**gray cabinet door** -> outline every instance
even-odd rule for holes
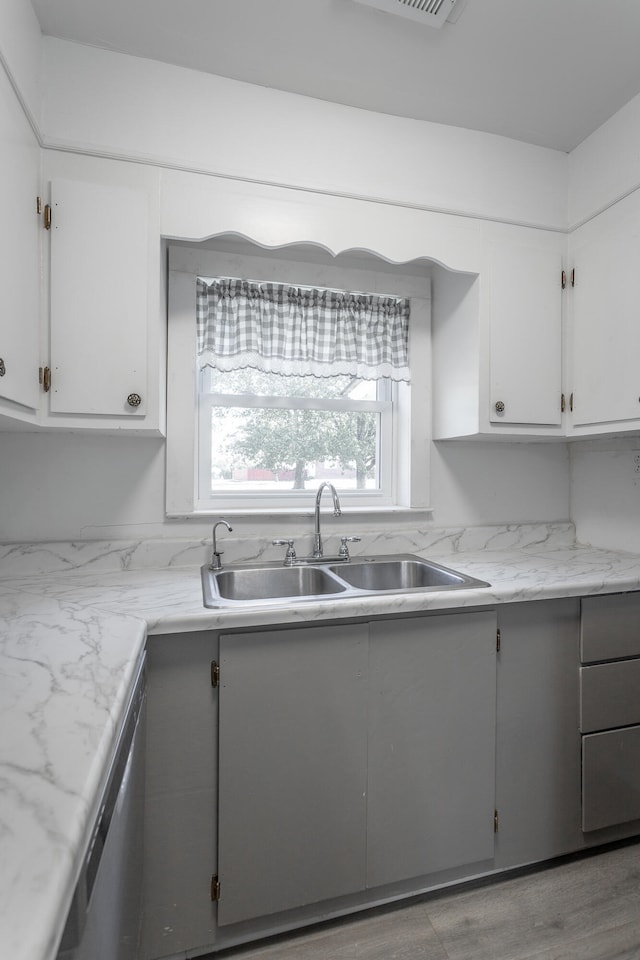
[[[640,659],[629,659],[580,667],[581,717],[581,730],[583,734],[640,724]]]
[[[286,910],[364,889],[365,870],[367,625],[350,624],[227,635],[220,637],[220,660],[218,873],[221,887],[218,908],[220,926]]]
[[[210,898],[211,878],[216,866],[217,730],[218,691],[211,686],[210,662],[218,656],[217,635],[211,631],[151,636],[147,642],[148,682],[145,830],[143,932],[140,959],[203,953],[216,942],[216,909]]]
[[[583,663],[612,660],[640,656],[640,592],[625,593],[583,598],[581,602],[582,619],[581,624],[581,658]]]
[[[626,728],[591,734],[583,737],[583,830],[587,832],[640,819],[640,725]]]
[[[494,844],[493,824],[495,779],[496,615],[494,611],[372,622],[370,626],[370,660],[367,885],[373,887],[493,858]]]
[[[583,847],[581,828],[581,791],[578,664],[579,656],[579,599],[560,599],[507,605],[500,608],[501,649],[498,658],[497,754],[496,801],[499,814],[499,830],[496,836],[496,866],[503,868],[545,860]]]

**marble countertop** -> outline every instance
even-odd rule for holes
[[[119,546],[53,545],[0,547],[0,833],[0,955],[15,960],[54,960],[57,948],[133,679],[147,636],[158,634],[226,627],[236,627],[482,606],[541,599],[640,590],[640,557],[577,545],[563,528],[538,536],[518,527],[484,537],[448,536],[430,543],[386,541],[384,552],[415,552],[492,584],[484,588],[293,603],[266,603],[259,607],[210,610],[203,608],[199,568],[206,556],[206,544],[173,548],[173,561],[158,568],[130,563],[136,549]],[[370,539],[361,552],[381,552]]]

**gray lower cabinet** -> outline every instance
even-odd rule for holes
[[[640,594],[506,604],[492,609],[351,622],[150,637],[149,646],[144,909],[141,960],[198,955],[367,906],[476,876],[536,862],[640,832],[640,714],[637,710],[640,654]],[[212,660],[220,663],[220,685],[212,686]],[[211,901],[212,875],[220,881],[219,901]],[[500,650],[496,653],[496,621],[500,632]]]
[[[583,847],[581,824],[581,781],[578,666],[579,660],[580,601],[576,598],[506,604],[499,608],[500,647],[497,669],[497,730],[496,805],[498,813],[498,831],[496,835],[496,868],[504,868],[545,860]]]
[[[581,659],[583,663],[588,663],[640,656],[640,592],[623,593],[583,598],[581,602],[582,619],[581,624]]]
[[[583,828],[586,833],[620,824],[628,823],[640,819],[640,725],[588,735],[583,738]]]
[[[224,635],[220,638],[219,801],[218,872],[221,888],[218,910],[218,924],[225,925],[355,892],[362,888],[366,854],[367,625],[353,624]]]
[[[496,613],[480,612],[221,636],[218,869],[221,891],[217,918],[222,926],[489,859],[493,854]]]
[[[607,828],[634,834],[640,826],[640,593],[629,593],[582,599],[581,656],[584,665],[580,668],[582,752],[582,821],[584,833],[590,838]]]
[[[367,887],[375,887],[493,858],[495,786],[496,614],[492,611],[373,622],[369,626],[369,707],[367,837]]]
[[[147,643],[147,740],[142,937],[140,959],[147,960],[204,953],[216,939],[216,907],[210,898],[211,876],[215,867],[217,787],[217,690],[212,688],[210,666],[212,659],[217,659],[217,634],[208,631],[153,637]]]

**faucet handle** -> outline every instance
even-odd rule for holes
[[[339,538],[341,539],[341,544],[338,556],[345,560],[349,560],[350,558],[349,550],[347,544],[350,542],[360,542],[362,537],[356,536],[345,537],[347,536]]]
[[[284,560],[284,565],[293,565],[297,558],[294,546],[294,540],[285,538],[285,539],[272,539],[272,545],[286,545],[287,549]]]

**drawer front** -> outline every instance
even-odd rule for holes
[[[585,598],[581,602],[581,658],[583,663],[634,656],[640,656],[640,593],[628,593]]]
[[[624,729],[592,734],[583,737],[582,753],[583,763],[582,792],[582,830],[587,832],[640,819],[640,725]]]
[[[581,732],[586,733],[611,729],[640,723],[640,659],[588,666],[580,668],[580,710]]]

